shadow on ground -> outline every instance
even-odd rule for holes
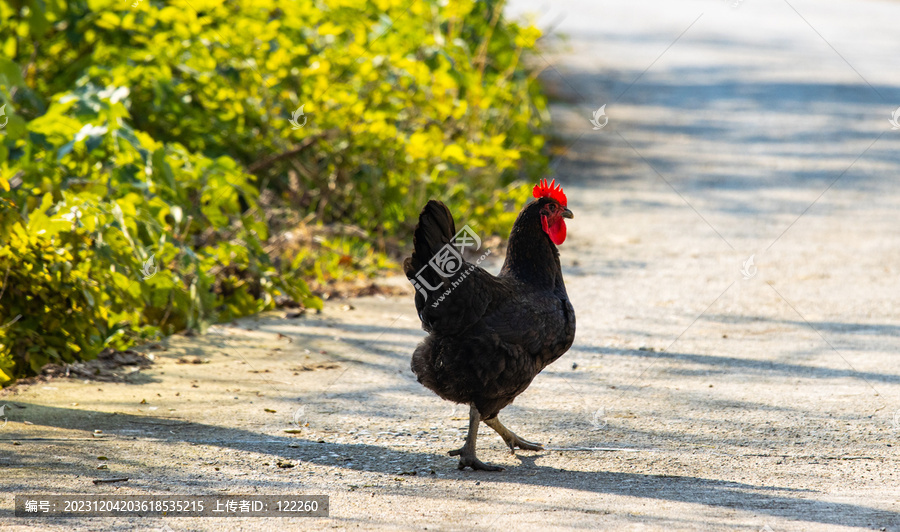
[[[522,465],[499,473],[471,472],[453,472],[456,476],[472,478],[491,484],[517,483],[527,485],[581,490],[599,494],[612,494],[640,498],[702,504],[708,506],[734,509],[793,519],[798,515],[811,516],[810,522],[833,525],[859,523],[900,524],[900,514],[858,505],[804,499],[816,493],[812,490],[750,484],[688,476],[676,476],[598,471],[573,471],[538,465],[535,460],[549,453],[523,453],[517,456]],[[388,475],[396,474],[396,463],[423,464],[434,455],[430,453],[406,451],[366,444],[338,444],[312,441],[294,437],[270,436],[251,431],[154,417],[69,409],[17,402],[29,411],[29,419],[37,426],[70,429],[91,426],[112,433],[123,426],[166,428],[167,435],[161,435],[162,442],[180,442],[270,455],[275,457]],[[9,457],[3,465],[12,468],[28,463],[42,463],[46,480],[51,480],[54,467],[61,473],[96,477],[96,470],[76,459],[56,465],[46,463],[43,456],[29,454],[24,449]],[[144,477],[166,477],[168,484],[178,485],[178,472],[169,467],[148,468],[135,459],[132,464],[145,470]],[[13,492],[54,492],[52,484],[38,485],[30,481],[6,486]],[[11,510],[2,510],[0,517],[12,517]],[[447,457],[445,465],[449,466],[456,461]],[[212,490],[216,482],[210,481],[206,489]],[[0,440],[16,439],[5,437]]]

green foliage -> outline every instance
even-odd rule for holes
[[[545,167],[543,125],[547,107],[530,70],[521,63],[540,33],[500,19],[500,2],[419,0],[255,1],[194,0],[190,3],[36,0],[0,1],[0,103],[8,120],[0,136],[0,381],[38,371],[43,364],[88,359],[106,347],[123,348],[142,340],[272,308],[280,295],[312,307],[321,305],[303,280],[323,284],[352,272],[374,272],[389,265],[378,251],[397,252],[405,247],[421,205],[432,196],[446,201],[459,219],[483,233],[506,233],[530,189],[516,178],[534,179]],[[296,221],[353,228],[352,236],[320,238],[290,255],[274,251],[270,234]],[[301,106],[306,123],[293,129],[291,120]]]

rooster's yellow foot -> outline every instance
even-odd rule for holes
[[[481,462],[476,456],[475,452],[464,447],[447,453],[451,456],[459,456],[458,470],[462,470],[470,466],[473,470],[492,471],[503,471],[502,467],[492,465]]]
[[[542,444],[528,441],[521,438],[504,426],[499,420],[500,419],[496,417],[489,420],[485,420],[485,423],[497,432],[503,439],[509,448],[511,453],[514,454],[515,448],[526,450],[539,451],[544,450]]]

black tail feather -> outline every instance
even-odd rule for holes
[[[421,211],[414,235],[414,251],[411,257],[404,262],[404,270],[407,278],[413,278],[420,269],[445,245],[450,242],[456,232],[453,216],[445,204],[436,200],[430,200]]]

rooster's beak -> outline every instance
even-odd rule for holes
[[[567,208],[565,208],[560,215],[564,218],[573,219],[574,215],[572,211]]]

